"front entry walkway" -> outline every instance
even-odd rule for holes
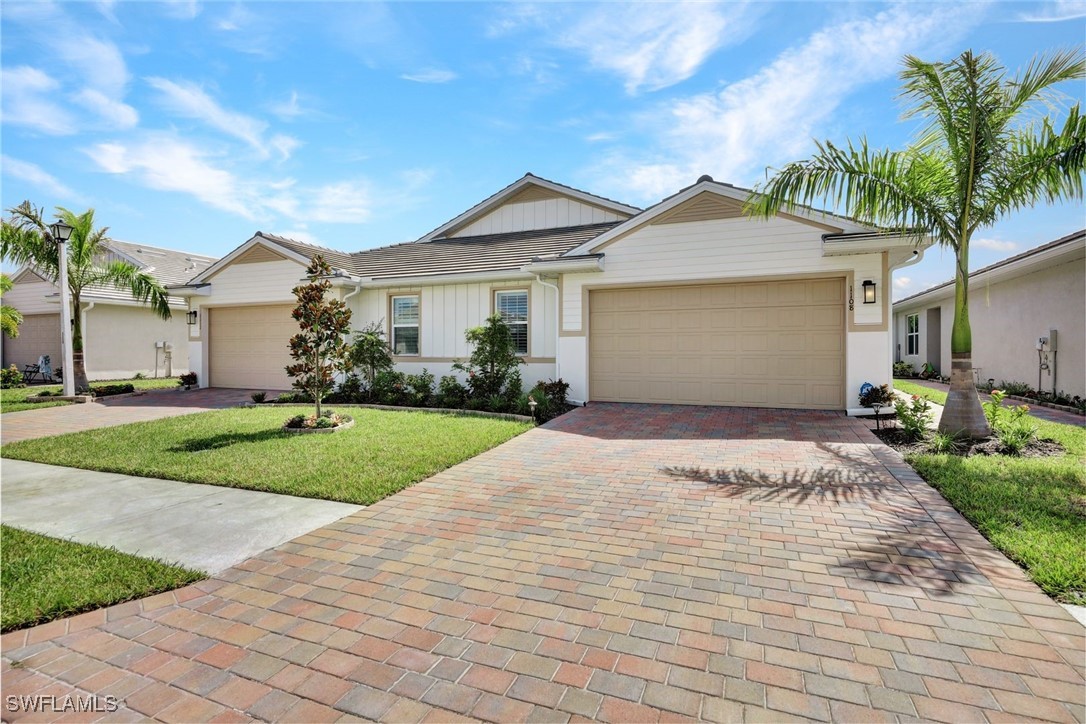
[[[169,417],[231,407],[250,401],[251,391],[219,388],[206,388],[189,391],[176,389],[152,390],[140,395],[127,395],[115,398],[107,397],[95,402],[0,414],[0,443],[6,444],[10,442]]]
[[[879,721],[914,718],[944,721],[1084,720],[1084,629],[987,542],[858,421],[834,413],[594,404],[528,433],[368,508],[189,588],[2,637],[6,695],[114,696],[123,708],[106,718],[331,721],[344,715],[389,721],[450,721],[463,717],[497,721],[595,719],[630,722],[697,718],[720,721],[796,719]]]

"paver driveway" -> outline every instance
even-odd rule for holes
[[[0,416],[0,442],[6,443],[98,428],[107,427],[236,406],[241,403],[250,401],[250,391],[230,389],[206,388],[184,392],[177,390],[153,390],[141,395],[102,399],[96,402],[6,413]]]
[[[829,413],[593,404],[348,517],[192,587],[4,637],[4,694],[112,694],[127,707],[108,718],[333,720],[343,715],[397,721],[452,720],[459,716],[506,721],[593,718],[615,721],[785,719],[996,721],[1031,718],[1083,721],[1084,628],[1044,595],[866,430],[866,424]]]

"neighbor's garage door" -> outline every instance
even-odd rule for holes
[[[26,364],[36,364],[40,355],[49,355],[52,369],[63,367],[60,338],[60,314],[38,314],[36,315],[26,315],[19,327],[19,335],[16,339],[3,336],[3,350],[2,361],[5,368],[14,363],[21,372]]]
[[[603,401],[833,409],[844,409],[844,282],[839,279],[823,279],[590,291],[590,399]]]
[[[299,331],[298,324],[291,317],[292,305],[276,305],[214,308],[210,310],[210,328],[209,351],[210,385],[216,387],[273,390],[289,390],[292,382],[283,369],[293,361],[289,355],[289,339]]]

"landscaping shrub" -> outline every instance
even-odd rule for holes
[[[999,385],[999,389],[1006,395],[1021,396],[1026,396],[1034,392],[1029,383],[1002,380]]]
[[[459,381],[456,377],[449,375],[441,377],[437,390],[435,402],[435,406],[442,408],[455,409],[463,407],[468,397],[468,389],[463,385]]]
[[[375,376],[370,393],[371,401],[378,404],[391,405],[404,405],[407,398],[405,391],[406,384],[406,374],[390,369],[378,371]]]
[[[884,384],[879,386],[867,386],[863,388],[859,396],[859,405],[866,407],[873,407],[877,404],[884,406],[889,406],[893,405],[895,398],[893,393],[888,384]]]
[[[330,394],[325,398],[328,402],[344,404],[351,403],[364,403],[368,401],[368,393],[363,389],[362,380],[358,375],[352,373],[346,376],[334,393]]]
[[[134,380],[142,380],[146,379],[146,374],[141,372],[137,372],[133,377]]]
[[[471,398],[486,408],[492,408],[501,397],[506,405],[511,405],[521,391],[510,394],[519,377],[513,375],[524,362],[516,353],[515,346],[510,330],[498,313],[487,318],[483,326],[468,329],[465,334],[466,340],[473,349],[468,362],[456,361],[452,368],[467,374],[467,384]]]
[[[407,405],[415,407],[426,407],[430,405],[432,400],[435,380],[434,375],[424,368],[421,373],[413,375],[405,375],[403,392]]]
[[[898,362],[893,365],[893,376],[900,378],[910,378],[915,376],[915,371],[911,363],[901,361],[903,362]]]
[[[262,391],[251,393],[251,398],[254,403],[260,404],[265,402],[267,396],[267,392]]]
[[[360,369],[367,389],[372,390],[377,373],[393,370],[393,362],[391,353],[383,327],[383,321],[371,323],[355,333],[353,342],[350,347],[348,359],[352,368]]]
[[[1024,449],[1037,439],[1038,427],[1028,419],[1029,406],[1019,405],[1012,407],[1004,407],[1002,403],[1008,393],[1002,390],[993,390],[990,395],[991,400],[983,403],[984,413],[995,436],[999,441],[1001,448],[1009,454],[1020,455]]]
[[[964,447],[964,443],[952,434],[936,431],[931,436],[928,441],[930,452],[940,454],[958,454]]]
[[[0,369],[0,388],[6,389],[13,388],[24,387],[23,374],[17,369],[16,365],[12,364],[7,368]]]
[[[534,416],[537,422],[543,423],[566,412],[570,407],[567,400],[569,386],[562,379],[540,382],[529,392],[521,395],[513,409],[518,414],[529,416],[533,415],[530,402],[537,402]]]
[[[198,380],[197,373],[193,372],[189,372],[180,375],[178,379],[178,384],[181,386],[192,386],[196,385]]]
[[[306,394],[302,392],[285,392],[279,394],[275,401],[279,403],[311,403],[313,400]]]
[[[118,384],[91,386],[91,393],[97,397],[103,397],[122,394],[131,393],[135,391],[134,385],[130,383]]]
[[[917,395],[912,395],[910,404],[898,399],[895,403],[895,410],[904,435],[911,441],[918,441],[924,439],[928,433],[929,426],[934,417],[931,411],[931,404],[925,399]]]

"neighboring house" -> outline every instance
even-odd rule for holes
[[[860,385],[890,381],[890,270],[922,253],[915,240],[876,234],[872,228],[829,214],[805,210],[767,220],[749,220],[742,209],[750,192],[707,178],[644,210],[528,175],[413,242],[352,253],[326,249],[260,232],[173,293],[184,294],[200,319],[190,338],[190,361],[205,386],[289,389],[287,340],[298,330],[290,315],[295,287],[313,255],[322,254],[336,271],[333,288],[351,308],[356,329],[379,319],[385,325],[398,368],[411,373],[426,368],[438,376],[452,373],[451,364],[470,355],[463,333],[496,311],[505,316],[527,364],[522,373],[526,388],[541,379],[560,377],[569,383],[571,400],[840,409],[855,407]],[[865,282],[873,298],[864,303]]]
[[[164,321],[147,306],[134,300],[127,289],[97,287],[83,290],[81,307],[85,362],[90,380],[130,378],[138,372],[150,376],[166,376],[168,369],[175,375],[189,370],[187,317],[187,303],[182,297],[171,297],[172,319]],[[25,316],[17,338],[3,337],[2,361],[5,367],[15,364],[21,371],[26,364],[36,363],[40,355],[50,355],[53,368],[63,367],[60,323],[60,295],[56,285],[40,276],[31,267],[24,267],[13,275],[14,287],[4,298],[4,303],[16,307]],[[165,285],[183,283],[212,264],[215,258],[109,239],[104,243],[109,250],[105,261],[122,260],[136,265]]]
[[[972,361],[978,382],[1023,382],[1046,391],[1060,391],[1086,397],[1086,229],[977,270],[969,275],[969,314],[972,333]],[[954,281],[950,281],[894,303],[895,360],[911,363],[917,372],[928,361],[943,375],[949,374],[954,306]],[[1041,338],[1049,338],[1039,356],[1038,343]],[[1039,368],[1044,355],[1048,355],[1048,370]]]

